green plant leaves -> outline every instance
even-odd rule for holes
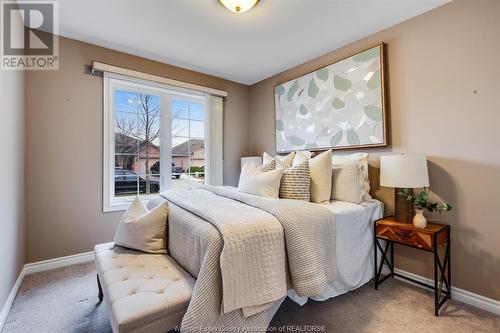
[[[331,147],[335,147],[339,144],[342,139],[343,135],[343,131],[341,130],[339,130],[335,135],[334,134],[330,140],[330,143]]]
[[[360,144],[360,139],[358,135],[354,129],[349,129],[347,132],[347,139],[348,143],[352,145],[356,145]]]
[[[367,88],[372,90],[377,88],[380,86],[381,82],[380,70],[377,70],[368,81],[367,84]]]
[[[349,79],[341,77],[340,75],[334,75],[334,85],[336,89],[342,91],[346,91],[352,86],[352,82]]]
[[[335,97],[332,103],[333,107],[336,109],[341,109],[345,107],[345,103],[341,100],[339,98]]]
[[[329,76],[329,73],[327,68],[325,67],[320,69],[316,72],[316,73],[319,79],[324,80],[322,81],[327,81]]]
[[[353,57],[353,60],[359,63],[362,62],[366,62],[380,55],[380,46],[375,46],[377,47],[372,48],[361,53]]]
[[[294,95],[297,91],[299,89],[299,85],[297,79],[292,85],[288,91],[287,98],[288,101],[290,102],[292,99]]]
[[[275,87],[275,94],[277,94],[279,96],[283,95],[285,91],[285,89],[283,85],[280,85]]]
[[[373,120],[373,121],[380,122],[382,121],[382,110],[380,107],[372,105],[365,105],[364,107],[364,111],[367,117]]]
[[[308,93],[309,97],[314,98],[318,95],[319,91],[319,89],[313,77],[309,83],[308,89]]]

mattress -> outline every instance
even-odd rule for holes
[[[312,298],[313,300],[322,301],[334,297],[358,288],[368,282],[374,275],[373,240],[373,221],[383,217],[383,203],[377,200],[371,200],[358,205],[346,202],[336,201],[324,205],[335,214],[336,226],[337,278],[329,285],[325,292]],[[301,305],[305,304],[309,298],[305,297],[299,297],[294,290],[290,290],[287,295],[297,303]]]

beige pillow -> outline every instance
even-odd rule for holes
[[[364,178],[363,188],[364,194],[364,200],[368,200],[371,199],[370,193],[370,186],[368,164],[368,153],[352,153],[354,154],[342,155],[332,155],[332,161],[333,167],[339,167],[345,165],[349,165],[354,163],[359,165]]]
[[[270,171],[275,169],[276,167],[276,161],[277,160],[273,159],[271,161],[260,166],[255,166],[258,170],[265,171]]]
[[[317,203],[329,202],[331,194],[332,174],[332,166],[331,149],[330,149],[309,160],[309,164],[311,179],[310,189],[311,201]]]
[[[292,166],[292,163],[294,159],[295,153],[296,152],[292,152],[285,156],[275,155],[277,156],[273,157],[265,151],[263,154],[263,163],[264,165],[270,163],[274,158],[277,162],[278,166],[288,167]]]
[[[310,159],[312,155],[312,152],[308,151],[299,151],[295,152],[295,155],[293,159],[292,166],[296,166]]]
[[[243,168],[241,172],[238,188],[238,191],[264,197],[278,198],[281,179],[284,169],[280,168],[268,171],[262,170],[255,166],[247,163]]]
[[[333,166],[332,199],[342,201],[358,204],[365,201],[364,177],[361,163],[352,163],[340,166]]]
[[[138,250],[149,253],[167,253],[166,246],[166,226],[168,215],[168,202],[162,203],[151,210],[148,210],[137,197],[136,197],[123,216],[118,226],[114,240],[115,244],[128,248]]]

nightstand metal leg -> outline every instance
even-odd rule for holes
[[[391,277],[394,278],[394,266],[395,268],[394,261],[394,242],[390,242],[391,244],[391,250],[390,248],[391,254]]]
[[[438,258],[437,238],[435,233],[433,236],[433,242],[434,268],[434,288],[435,312],[435,316],[439,316],[439,301],[438,296],[439,298],[438,289],[438,263],[437,265],[438,259]]]
[[[378,279],[377,270],[378,266],[377,259],[377,242],[376,233],[376,229],[374,226],[374,240],[373,238],[374,246],[374,275],[375,273],[374,282],[375,290],[379,289],[378,288]]]
[[[382,247],[379,242],[378,239],[375,239],[375,255],[377,255],[377,247],[381,252],[382,254],[380,263],[377,262],[377,258],[375,258],[375,288],[376,290],[379,284],[380,284],[388,278],[393,277],[394,271],[393,265],[392,264],[387,257],[389,249],[389,248],[392,243],[391,241],[386,241],[385,248]],[[384,265],[385,262],[388,266],[391,272],[392,273],[388,274],[382,278],[380,278]]]
[[[451,234],[449,226],[447,229],[447,241],[448,261],[448,277],[449,291],[448,289],[449,295],[449,299],[451,299],[451,288],[452,284],[451,279]]]
[[[439,311],[441,307],[445,304],[447,300],[451,299],[451,246],[450,239],[449,230],[447,230],[447,241],[444,245],[444,257],[442,261],[439,254],[437,245],[434,246],[434,260],[435,292],[435,315],[439,317]],[[441,295],[444,294],[444,297]]]

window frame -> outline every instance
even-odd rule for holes
[[[103,77],[103,176],[103,212],[110,212],[126,210],[136,196],[127,196],[119,199],[115,198],[114,192],[115,146],[115,120],[116,112],[114,108],[115,94],[115,90],[119,89],[127,91],[132,91],[146,93],[160,97],[160,106],[161,110],[160,119],[160,192],[161,192],[171,187],[172,160],[171,151],[172,136],[171,129],[171,101],[176,98],[204,104],[205,112],[204,120],[206,129],[207,95],[203,93],[182,88],[173,87],[163,84],[112,73],[104,72]],[[159,194],[139,195],[142,202],[146,204],[148,200],[159,195]],[[205,158],[208,162],[208,152],[205,148]]]

